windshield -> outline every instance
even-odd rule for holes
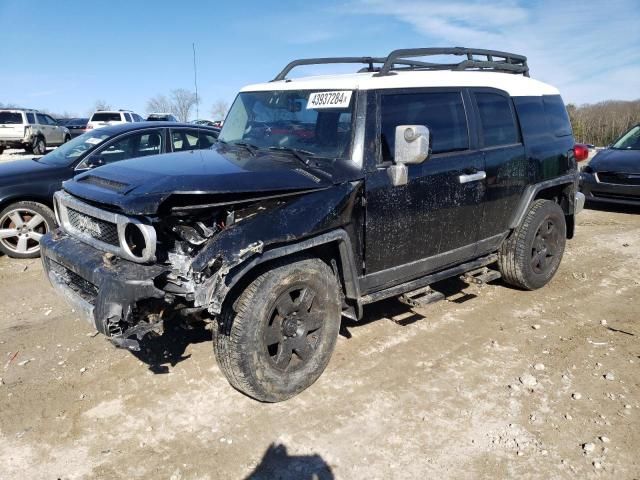
[[[62,145],[38,160],[40,162],[52,165],[63,166],[69,165],[86,152],[110,137],[110,134],[106,133],[102,130],[97,130],[83,134],[68,142]]]
[[[218,140],[227,143],[246,143],[261,149],[275,148],[280,149],[296,149],[315,156],[333,158],[348,158],[350,154],[352,125],[352,114],[355,95],[350,91],[329,92],[307,91],[269,91],[265,92],[243,92],[238,95],[227,116]]]
[[[613,144],[611,148],[617,149],[636,150],[640,150],[640,125],[634,127]]]

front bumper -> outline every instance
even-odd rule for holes
[[[587,201],[591,202],[612,203],[640,206],[640,185],[627,185],[607,183],[600,182],[597,177],[597,173],[594,174],[585,172],[581,172],[580,177],[580,190],[585,196]]]
[[[82,313],[88,322],[98,331],[108,336],[122,335],[132,321],[138,302],[148,299],[162,299],[166,293],[154,286],[154,280],[168,269],[160,265],[142,265],[108,255],[104,252],[64,233],[59,229],[41,238],[41,256],[45,272],[53,287],[77,310]]]

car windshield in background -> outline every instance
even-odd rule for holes
[[[8,112],[0,112],[0,124],[23,124],[21,113],[17,112]]]
[[[62,145],[38,160],[39,162],[51,165],[61,166],[65,166],[69,165],[90,149],[101,143],[106,139],[110,137],[110,134],[102,132],[100,129],[96,131],[85,133]]]
[[[102,112],[98,112],[100,113],[96,113],[92,116],[91,121],[100,121],[104,122],[113,121],[120,121],[121,119],[120,113],[114,112],[115,113]]]
[[[319,91],[269,91],[265,92],[244,92],[239,94],[232,106],[219,136],[219,140],[227,144],[242,143],[261,149],[293,149],[319,157],[340,158],[347,158],[350,153],[352,125],[352,114],[355,95],[350,91],[327,92]]]
[[[611,148],[615,149],[634,150],[640,150],[640,125],[634,127],[613,144]]]

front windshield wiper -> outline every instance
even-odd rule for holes
[[[239,146],[244,147],[255,157],[256,151],[260,148],[255,145],[245,142],[227,142],[223,140],[217,140],[221,143],[225,145],[235,145]]]
[[[294,155],[294,157],[301,161],[305,166],[309,166],[310,161],[309,157],[316,155],[314,153],[306,150],[289,147],[275,146],[271,146],[268,150],[283,151],[288,152]]]

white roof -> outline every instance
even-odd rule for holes
[[[299,78],[251,85],[244,87],[241,91],[305,90],[363,90],[428,87],[491,87],[505,91],[512,96],[525,96],[558,95],[559,91],[554,87],[539,81],[521,75],[506,73],[471,71],[406,71],[376,78],[372,72],[336,75],[328,75]]]

